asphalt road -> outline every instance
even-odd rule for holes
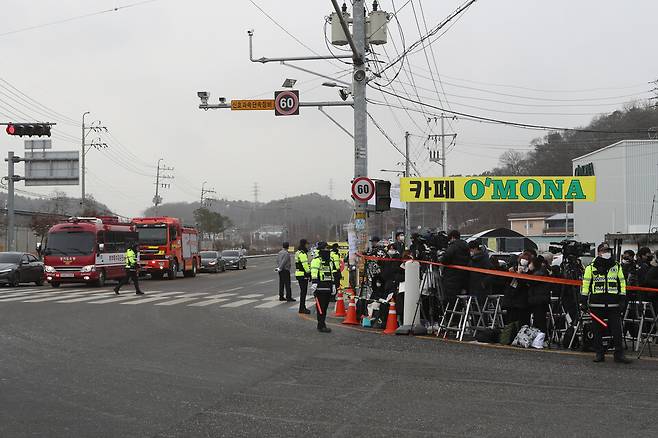
[[[650,436],[658,434],[658,361],[643,360],[626,367],[615,363],[593,364],[589,355],[493,348],[428,339],[388,336],[334,325],[333,334],[317,334],[313,320],[300,317],[289,303],[278,304],[273,259],[251,260],[248,270],[201,275],[196,278],[144,282],[145,297],[136,297],[128,289],[118,298],[108,288],[101,290],[67,286],[56,290],[45,287],[0,288],[0,437],[281,437],[304,436],[358,437],[473,436]]]

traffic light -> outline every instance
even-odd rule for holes
[[[390,210],[391,198],[390,194],[391,184],[389,181],[381,180],[375,180],[375,211],[379,212],[388,211]]]
[[[27,137],[36,136],[40,137],[43,136],[51,137],[51,126],[48,124],[39,123],[31,124],[15,124],[9,123],[6,128],[6,132],[8,135],[23,136],[29,136]]]

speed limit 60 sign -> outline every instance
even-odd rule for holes
[[[360,202],[366,202],[374,196],[375,192],[375,186],[374,182],[370,179],[366,177],[360,177],[353,180],[352,185],[352,195],[354,199]]]
[[[275,116],[282,116],[299,115],[299,90],[285,90],[283,91],[276,91],[274,95],[275,111]]]

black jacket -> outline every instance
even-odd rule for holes
[[[479,298],[484,298],[491,293],[492,276],[483,273],[473,272],[468,272],[469,278],[469,283],[468,291],[470,295],[476,296]],[[489,257],[486,253],[482,252],[472,257],[468,266],[472,267],[486,269],[492,269],[492,266]]]
[[[514,278],[508,282],[502,301],[502,307],[508,309],[528,309],[528,293],[529,285],[527,281],[525,280]]]
[[[644,286],[652,288],[658,288],[658,267],[652,265],[646,274],[644,281]],[[658,293],[649,292],[648,294],[655,297],[658,297]]]
[[[453,298],[457,295],[461,294],[463,289],[468,288],[468,272],[463,270],[444,268],[443,275],[443,286],[446,297]],[[450,243],[440,260],[440,262],[444,264],[468,266],[470,257],[468,246],[464,240],[458,239]]]
[[[548,283],[537,281],[530,281],[528,288],[528,305],[533,306],[546,305],[550,303],[550,295],[551,285]],[[531,274],[539,276],[549,276],[548,272],[542,265]]]

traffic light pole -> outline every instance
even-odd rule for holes
[[[15,182],[14,177],[14,169],[15,159],[13,151],[9,151],[7,159],[8,165],[8,186],[7,209],[7,251],[15,251],[15,190],[14,186]]]

